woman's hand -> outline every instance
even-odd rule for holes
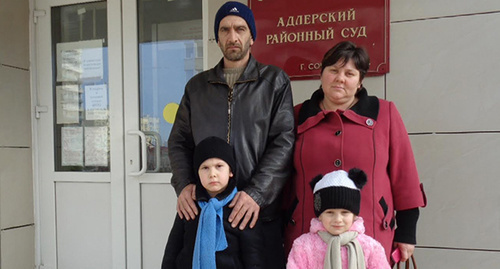
[[[401,262],[405,262],[410,258],[414,251],[415,247],[414,245],[410,244],[395,242],[394,245],[394,247],[399,249],[401,253]]]

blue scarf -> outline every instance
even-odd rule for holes
[[[237,189],[235,187],[232,192],[224,200],[219,200],[216,198],[211,198],[208,202],[202,201],[197,201],[201,209],[198,226],[194,251],[192,267],[194,269],[216,269],[216,257],[215,252],[224,250],[228,246],[223,225],[223,207],[231,201],[237,193]]]

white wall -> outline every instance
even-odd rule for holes
[[[500,22],[500,2],[495,0],[467,1],[444,0],[440,1],[420,1],[398,0],[391,3],[391,73],[386,76],[386,86],[387,98],[396,102],[410,133],[421,178],[427,193],[428,207],[422,210],[418,230],[418,248],[416,252],[421,268],[497,268],[500,263],[500,211],[496,209],[500,203],[498,173],[495,168],[500,158],[500,108],[496,105],[500,99],[500,78],[497,74],[500,69],[498,48],[500,44],[498,26]]]
[[[34,237],[32,159],[31,148],[30,95],[29,52],[29,0],[0,0],[0,155],[0,269],[32,269],[34,265]]]

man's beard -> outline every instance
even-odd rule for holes
[[[231,61],[239,61],[246,57],[247,54],[249,50],[250,46],[249,47],[249,42],[248,42],[239,47],[238,45],[233,43],[229,43],[226,47],[233,46],[237,45],[241,50],[233,50],[229,51],[226,49],[224,49],[223,54],[225,58]]]

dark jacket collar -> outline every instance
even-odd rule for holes
[[[356,94],[358,102],[350,109],[357,114],[377,120],[379,109],[379,101],[377,97],[373,96],[368,96],[367,91],[363,86]],[[324,95],[323,90],[320,88],[313,93],[310,99],[305,101],[300,109],[298,116],[298,126],[305,122],[308,118],[316,115],[323,110],[318,106],[323,99]]]
[[[246,82],[251,81],[256,81],[259,77],[259,64],[254,57],[250,54],[249,60],[245,69],[239,78],[236,83]],[[209,83],[218,83],[227,84],[225,79],[223,70],[224,66],[224,59],[222,58],[216,66],[210,70],[208,79]]]

